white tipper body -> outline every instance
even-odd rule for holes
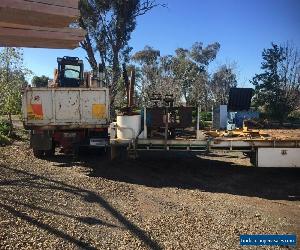
[[[77,128],[93,128],[102,127],[108,125],[110,120],[109,93],[109,88],[25,88],[22,98],[22,112],[24,124],[27,128],[34,127],[42,127],[46,128],[58,126],[72,129]]]

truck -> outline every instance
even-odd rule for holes
[[[54,156],[56,148],[60,148],[63,153],[77,153],[80,147],[97,147],[106,148],[109,142],[108,131],[110,120],[110,106],[109,89],[95,74],[91,78],[89,74],[84,73],[84,68],[83,61],[75,57],[65,57],[57,59],[58,67],[55,71],[54,82],[46,87],[39,88],[28,86],[23,90],[22,99],[22,111],[24,127],[30,131],[30,144],[36,157]]]

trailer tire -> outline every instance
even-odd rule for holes
[[[33,149],[33,153],[36,158],[42,158],[44,155],[44,151],[43,150]]]
[[[111,146],[110,150],[111,154],[111,160],[126,160],[127,158],[127,148],[124,146]]]
[[[55,154],[55,147],[51,147],[53,148],[49,150],[45,150],[44,152],[46,157],[53,157]]]
[[[250,163],[254,166],[256,167],[257,165],[257,157],[256,152],[251,152],[250,159]]]

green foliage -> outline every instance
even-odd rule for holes
[[[199,42],[195,42],[190,49],[178,48],[175,52],[176,54],[173,61],[173,67],[174,75],[176,79],[180,84],[183,96],[185,100],[188,105],[202,105],[207,107],[208,102],[209,90],[208,92],[209,85],[209,81],[208,77],[207,66],[215,59],[220,48],[220,44],[216,42],[208,45],[204,48],[203,43]]]
[[[190,106],[200,106],[207,111],[214,103],[210,100],[215,100],[215,104],[225,102],[229,92],[230,87],[236,86],[237,82],[233,67],[230,65],[222,65],[212,76],[208,70],[208,65],[215,59],[220,48],[220,43],[214,43],[210,44],[205,47],[201,42],[195,42],[190,49],[179,48],[175,50],[175,55],[161,56],[160,51],[148,46],[141,51],[135,53],[131,58],[136,62],[140,64],[141,77],[139,83],[139,90],[142,101],[142,105],[148,105],[151,97],[153,93],[158,93],[162,95],[171,94],[175,97],[175,104],[178,105],[185,103]]]
[[[233,66],[229,65],[222,65],[222,66],[218,68],[216,72],[212,75],[211,83],[210,84],[212,97],[215,102],[215,104],[226,104],[228,103],[229,95],[230,88],[236,87],[237,83],[236,74],[234,73]]]
[[[210,62],[211,62],[215,59],[220,48],[220,44],[217,42],[216,42],[205,47],[203,47],[203,43],[199,42],[195,42],[197,43],[194,43],[190,51],[189,52],[190,57],[198,64],[202,66],[208,66]]]
[[[252,82],[255,87],[256,94],[255,97],[255,104],[259,106],[265,106],[265,110],[269,113],[270,117],[277,119],[282,115],[276,111],[281,109],[283,103],[281,91],[280,86],[280,79],[278,73],[278,67],[279,63],[283,60],[283,49],[272,43],[272,49],[264,49],[263,54],[262,52],[263,61],[261,65],[261,69],[265,71],[260,74],[256,74],[252,81]]]
[[[0,119],[0,134],[6,136],[8,136],[11,130],[11,125],[9,121],[8,120]]]
[[[200,114],[201,120],[206,121],[211,121],[212,119],[212,113],[210,112],[200,112]]]
[[[50,78],[44,75],[40,76],[39,78],[39,76],[35,76],[32,78],[32,82],[31,82],[34,87],[46,87],[48,86],[48,82]]]
[[[117,108],[121,108],[126,106],[127,104],[126,94],[126,90],[124,86],[124,83],[123,78],[119,78],[119,80],[116,87],[117,87],[117,93],[115,97],[115,101],[114,106]]]
[[[1,134],[0,135],[0,146],[3,146],[11,144],[11,141],[8,137]]]
[[[132,57],[133,60],[140,63],[141,64],[149,65],[150,66],[156,63],[158,58],[160,57],[160,51],[158,50],[156,50],[149,46],[145,46],[145,48],[141,51],[136,52]]]
[[[291,112],[288,117],[289,120],[296,121],[300,122],[300,110],[295,110]]]
[[[299,100],[300,92],[299,76],[299,63],[296,55],[294,65],[295,71],[290,71],[289,67],[291,56],[289,53],[290,49],[286,47],[275,45],[277,44],[272,43],[272,47],[263,51],[262,56],[263,60],[261,67],[263,73],[254,75],[252,82],[255,87],[255,106],[262,107],[271,119],[275,119],[281,121],[281,122],[287,119],[289,113],[297,108]],[[286,77],[290,74],[294,75],[291,77]]]
[[[22,86],[26,83],[25,76],[31,72],[23,66],[23,55],[22,50],[14,48],[3,48],[0,52],[0,115],[8,115],[10,124],[12,129],[12,123],[11,116],[15,114],[19,114],[21,111],[21,90]]]
[[[118,82],[121,76],[121,69],[120,65],[124,63],[128,63],[130,58],[129,55],[132,49],[129,45],[129,41],[136,26],[136,20],[138,16],[143,15],[150,10],[159,5],[154,2],[156,1],[142,0],[131,0],[127,1],[119,0],[81,0],[79,4],[81,15],[79,19],[79,25],[88,32],[85,39],[81,44],[82,47],[87,53],[88,60],[93,70],[97,70],[97,62],[95,54],[99,52],[101,67],[104,71],[107,83],[110,87],[111,91],[111,103],[113,106],[118,88]],[[111,72],[106,69],[111,67]]]

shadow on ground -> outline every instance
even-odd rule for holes
[[[91,177],[100,177],[116,181],[142,185],[150,187],[173,187],[185,189],[198,189],[206,192],[223,193],[246,196],[264,198],[274,200],[300,200],[300,188],[299,184],[300,176],[300,169],[282,168],[259,168],[239,165],[233,162],[237,156],[223,155],[209,155],[209,160],[197,155],[172,154],[160,153],[155,153],[150,155],[144,155],[136,160],[125,160],[111,161],[103,155],[89,154],[81,156],[79,162],[74,162],[71,157],[65,156],[57,156],[51,159],[57,166],[64,167],[78,165],[88,168]],[[221,161],[223,157],[228,161]]]
[[[77,196],[88,203],[94,203],[104,209],[121,224],[123,228],[127,230],[141,241],[150,249],[162,249],[160,245],[153,239],[148,236],[147,232],[136,225],[129,220],[105,199],[95,192],[59,181],[22,170],[0,164],[0,172],[5,171],[15,175],[17,178],[2,180],[0,182],[0,208],[13,216],[29,223],[55,236],[73,244],[82,249],[95,249],[90,243],[81,239],[78,239],[64,231],[52,226],[40,219],[32,216],[28,212],[24,212],[19,208],[20,206],[28,210],[35,210],[46,214],[50,214],[54,216],[63,216],[67,218],[71,218],[83,223],[90,225],[98,225],[110,227],[118,227],[118,226],[105,222],[98,218],[90,217],[85,217],[75,216],[63,213],[26,202],[21,201],[13,196],[11,192],[6,191],[3,187],[8,186],[16,189],[15,193],[21,188],[24,190],[28,189],[35,190],[49,190],[60,191]],[[67,157],[56,157],[56,159],[70,159]]]
[[[197,189],[205,192],[222,193],[253,197],[259,197],[274,200],[300,200],[300,189],[299,185],[300,169],[280,169],[247,167],[238,165],[233,163],[236,157],[229,157],[217,155],[211,155],[208,159],[194,155],[168,155],[164,153],[160,155],[148,155],[135,160],[110,161],[104,154],[100,155],[96,154],[87,154],[75,160],[70,156],[58,155],[49,159],[57,168],[79,166],[87,168],[89,175],[93,178],[104,178],[116,181],[142,185],[150,187],[174,187],[182,189]],[[93,249],[91,243],[86,240],[76,237],[61,229],[57,228],[25,211],[34,211],[55,216],[62,216],[73,219],[88,225],[97,225],[109,227],[119,227],[130,232],[135,237],[141,241],[150,249],[162,249],[158,242],[149,236],[148,232],[133,223],[98,193],[47,177],[0,164],[0,172],[7,172],[14,177],[0,180],[0,208],[10,214],[37,227],[82,249]],[[108,223],[100,218],[71,215],[63,212],[59,212],[52,208],[47,208],[15,198],[13,193],[21,190],[48,190],[61,191],[78,197],[88,203],[93,203],[107,211],[114,218],[118,221],[120,226]],[[7,185],[12,191],[5,191]],[[219,161],[227,158],[227,162]]]

